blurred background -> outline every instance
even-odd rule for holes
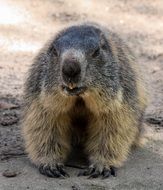
[[[42,46],[60,29],[72,23],[77,23],[85,21],[94,21],[103,24],[120,35],[129,45],[138,58],[138,63],[142,70],[143,74],[148,86],[150,101],[146,114],[146,123],[151,126],[156,133],[157,139],[163,139],[162,131],[163,127],[163,0],[22,0],[0,0],[0,158],[3,159],[14,156],[24,154],[24,149],[22,145],[22,141],[18,124],[20,119],[22,99],[22,91],[25,74],[31,64],[34,57]],[[162,150],[162,156],[163,154],[163,147]]]
[[[133,50],[138,56],[139,60],[145,68],[146,72],[150,70],[149,74],[153,77],[152,71],[159,70],[160,67],[159,62],[161,62],[163,58],[163,0],[157,0],[97,0],[22,0],[0,0],[0,47],[1,51],[0,62],[0,83],[1,95],[11,94],[16,96],[21,94],[24,73],[30,64],[33,58],[46,41],[61,28],[71,23],[85,21],[93,21],[101,23],[105,25],[122,36],[133,49]]]

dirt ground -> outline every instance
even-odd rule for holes
[[[103,190],[107,189],[118,190],[163,190],[163,1],[161,0],[99,0],[45,0],[23,0],[0,0],[0,47],[1,51],[0,62],[0,190],[23,190],[27,189],[42,190]],[[39,174],[35,167],[30,163],[24,151],[23,142],[20,132],[20,121],[23,84],[26,72],[32,62],[32,60],[44,43],[49,39],[61,28],[71,23],[85,21],[87,20],[101,23],[119,34],[131,47],[138,58],[138,63],[141,68],[146,81],[150,101],[146,113],[144,123],[147,127],[149,141],[145,147],[134,152],[123,167],[118,170],[118,176],[103,180],[99,179],[89,180],[83,177],[75,177],[79,169],[71,167],[66,167],[72,178],[64,179],[51,179]]]

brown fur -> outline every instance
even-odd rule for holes
[[[85,103],[82,108],[78,110],[75,106],[76,98],[71,97],[67,103],[65,96],[61,97],[60,94],[57,102],[55,98],[55,105],[54,102],[54,95],[48,95],[40,98],[40,100],[34,100],[26,113],[24,124],[24,136],[27,143],[26,145],[26,149],[31,159],[38,165],[41,163],[51,163],[65,161],[70,151],[71,139],[73,131],[73,128],[77,128],[76,136],[77,140],[81,139],[81,134],[78,130],[77,126],[72,126],[72,120],[85,117],[88,128],[85,132],[86,144],[85,144],[87,153],[91,155],[91,159],[99,160],[106,165],[113,165],[117,167],[121,166],[126,159],[130,151],[130,149],[139,133],[137,126],[137,121],[134,120],[129,105],[123,105],[120,94],[115,100],[111,100],[106,108],[105,97],[100,95],[102,93],[95,92],[88,92],[83,95],[83,99]]]

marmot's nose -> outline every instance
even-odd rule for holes
[[[78,81],[81,71],[80,63],[75,60],[65,60],[62,68],[62,72],[63,78],[65,81],[66,82],[76,82],[74,83],[78,82]]]

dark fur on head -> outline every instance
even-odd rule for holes
[[[60,86],[67,86],[73,82],[75,87],[87,89],[90,88],[99,88],[99,87],[107,89],[109,94],[113,97],[120,87],[119,69],[119,65],[116,63],[115,58],[112,52],[110,45],[107,40],[104,32],[95,26],[89,25],[80,25],[78,26],[73,26],[67,29],[60,32],[56,37],[50,44],[46,53],[40,54],[41,63],[40,67],[42,75],[40,83],[43,83],[44,88],[50,91]],[[37,78],[37,85],[34,85],[33,88],[38,87],[39,83]],[[32,90],[39,90],[38,88]],[[40,89],[42,86],[40,84]]]

